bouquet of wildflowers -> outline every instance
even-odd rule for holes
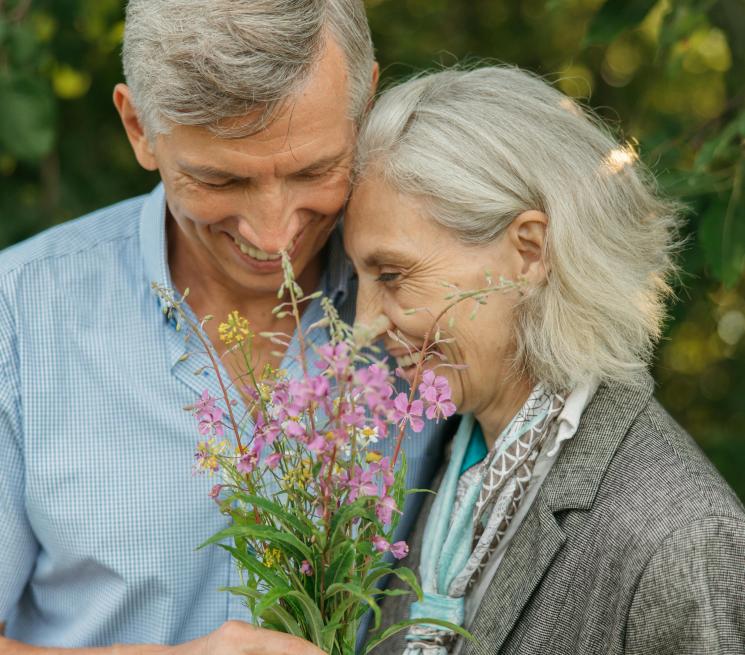
[[[309,364],[307,339],[300,326],[300,306],[320,294],[305,295],[294,279],[290,262],[284,257],[284,281],[278,295],[282,302],[274,313],[294,316],[303,375],[295,379],[269,366],[259,372],[252,366],[252,348],[255,338],[267,338],[287,348],[291,337],[278,333],[254,335],[245,319],[233,311],[218,330],[227,352],[218,354],[197,324],[190,327],[208,354],[224,394],[218,399],[205,392],[188,410],[194,413],[201,438],[194,458],[197,472],[222,472],[222,482],[211,491],[221,510],[232,518],[231,526],[208,539],[230,552],[241,573],[242,584],[227,591],[243,596],[257,625],[303,637],[329,654],[348,655],[354,652],[356,635],[362,616],[371,608],[379,627],[379,597],[402,592],[380,589],[389,574],[399,577],[421,598],[421,590],[411,570],[391,563],[408,555],[407,543],[392,540],[406,495],[405,460],[400,447],[406,427],[419,432],[425,419],[438,420],[456,412],[445,378],[419,368],[410,392],[396,395],[388,367],[352,328],[342,322],[329,300],[323,298],[324,319],[308,329],[327,329],[331,339],[317,350],[314,364]],[[219,363],[225,357],[239,364],[240,401],[232,400]],[[397,434],[393,456],[384,458],[375,445],[391,433]],[[404,620],[370,640],[367,650],[397,631],[419,621]],[[181,319],[190,320],[170,291],[155,287]],[[425,621],[466,633],[463,629],[433,619]]]

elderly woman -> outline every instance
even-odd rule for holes
[[[544,82],[516,69],[492,67],[469,71],[446,71],[412,80],[387,92],[377,103],[360,135],[357,182],[345,220],[345,244],[359,274],[358,321],[377,325],[404,375],[412,379],[416,362],[396,333],[415,348],[422,346],[433,320],[450,302],[445,295],[487,288],[473,317],[474,300],[465,300],[441,316],[437,350],[424,366],[447,379],[461,418],[436,489],[420,513],[407,565],[418,568],[425,593],[423,601],[391,596],[383,606],[387,623],[425,616],[463,624],[476,638],[472,643],[434,626],[417,626],[380,646],[384,652],[552,654],[605,653],[745,653],[745,513],[738,499],[693,442],[652,397],[653,384],[647,370],[660,329],[675,243],[677,208],[659,197],[631,150],[619,145],[597,121]]]

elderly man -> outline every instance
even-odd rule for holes
[[[261,632],[244,622],[251,618],[239,599],[217,589],[238,582],[228,554],[214,547],[195,552],[196,546],[224,525],[207,493],[214,481],[189,475],[195,437],[190,415],[180,409],[206,387],[216,393],[215,379],[194,376],[195,361],[183,361],[185,344],[149,289],[151,280],[190,292],[189,306],[197,316],[240,310],[258,331],[291,331],[292,325],[272,314],[281,275],[278,251],[289,251],[299,282],[307,290],[322,288],[348,320],[355,304],[354,280],[335,227],[346,196],[357,126],[376,88],[377,72],[362,0],[131,0],[128,5],[123,56],[127,84],[115,87],[114,101],[139,164],[160,173],[162,183],[149,196],[131,199],[47,232],[0,255],[0,518],[0,654],[49,652],[46,647],[115,649],[128,652],[170,650],[186,653],[308,652],[315,649],[284,635]],[[440,439],[433,432],[408,445],[409,484],[426,485],[437,463]],[[259,365],[274,360],[268,347],[257,352]],[[308,306],[303,320],[316,320],[320,306]]]

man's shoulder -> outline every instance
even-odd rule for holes
[[[114,242],[127,240],[138,237],[139,215],[146,196],[138,196],[111,205],[48,229],[0,252],[0,280],[12,274],[35,264],[77,256],[89,254],[101,247]]]

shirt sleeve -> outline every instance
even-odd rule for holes
[[[627,625],[625,654],[630,655],[676,655],[705,653],[709,655],[740,655],[745,652],[745,521],[731,517],[707,517],[694,522],[669,536],[648,563],[641,577],[631,606]]]
[[[22,444],[21,411],[17,352],[14,323],[10,308],[0,288],[0,623],[5,623],[12,614],[25,587],[35,563],[38,547],[25,510],[25,470]]]

